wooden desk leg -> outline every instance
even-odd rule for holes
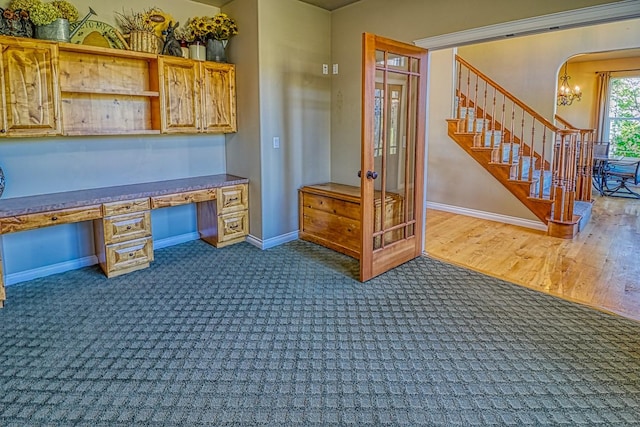
[[[0,236],[0,307],[1,309],[4,305],[4,301],[6,300],[6,296],[4,284],[4,269],[3,262],[4,264],[3,245],[2,236]]]

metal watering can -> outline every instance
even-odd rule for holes
[[[95,11],[89,6],[89,12],[74,28],[70,33],[69,26],[69,21],[61,18],[56,20],[49,24],[40,26],[35,26],[35,38],[46,40],[51,40],[55,41],[68,42],[77,32],[88,19],[93,15],[97,15]]]

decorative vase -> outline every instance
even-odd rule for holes
[[[134,30],[125,36],[128,37],[131,50],[142,52],[151,53],[159,53],[159,39],[154,33],[150,31],[146,31]]]
[[[227,62],[226,53],[226,47],[229,40],[224,40],[208,39],[206,47],[206,60],[211,61],[225,63]]]
[[[59,18],[49,24],[43,25],[35,26],[35,38],[39,39],[56,41],[65,42],[69,42],[70,39],[69,22],[67,19]]]
[[[204,61],[206,58],[206,49],[204,45],[199,42],[196,41],[189,46],[189,56],[190,58],[195,60]]]

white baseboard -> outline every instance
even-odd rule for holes
[[[533,229],[547,232],[547,225],[539,221],[531,220],[494,213],[455,206],[443,204],[435,202],[427,202],[426,206],[429,209],[433,209],[487,220]]]
[[[187,233],[158,240],[154,240],[153,244],[154,250],[161,249],[167,247],[176,245],[190,241],[197,240],[200,238],[199,234],[196,230],[196,232]]]
[[[5,285],[9,286],[34,279],[98,264],[98,258],[94,255],[85,257],[18,272],[7,274],[5,278]],[[271,238],[263,241],[251,235],[246,238],[248,242],[261,249],[268,249],[290,241],[298,239],[298,231],[297,231]],[[198,232],[191,232],[158,240],[154,240],[153,246],[155,250],[184,243],[200,239]]]
[[[295,231],[265,240],[258,239],[254,236],[250,235],[248,236],[246,241],[251,244],[263,250],[267,249],[286,243],[290,241],[297,240],[299,236],[299,231]]]
[[[81,268],[97,264],[99,259],[94,255],[45,266],[9,274],[6,275],[5,280],[5,284],[9,286],[19,283],[47,276]]]

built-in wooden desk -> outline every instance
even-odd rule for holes
[[[5,234],[50,226],[92,220],[94,227],[96,254],[100,264],[107,277],[111,277],[148,267],[153,258],[153,244],[151,234],[150,209],[196,203],[198,229],[200,238],[217,247],[221,247],[244,240],[248,232],[248,180],[237,176],[222,174],[118,186],[73,191],[13,198],[0,200],[0,238]],[[3,262],[0,256],[0,308],[5,299]]]

